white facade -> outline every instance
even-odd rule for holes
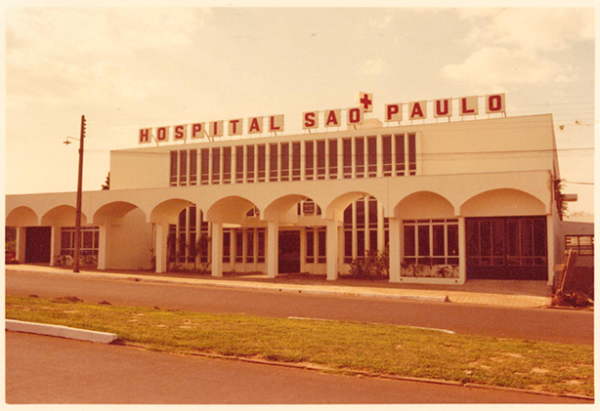
[[[331,281],[348,272],[350,261],[372,251],[389,249],[389,281],[461,285],[467,278],[542,278],[552,283],[553,267],[561,257],[556,182],[560,179],[551,114],[532,116],[387,127],[376,120],[368,120],[360,129],[299,135],[196,142],[111,152],[111,189],[83,193],[82,224],[89,227],[87,241],[100,269],[149,269],[154,258],[156,272],[167,271],[168,233],[194,244],[203,233],[211,238],[210,256],[197,256],[181,247],[171,265],[197,266],[210,259],[212,276],[220,276],[227,272],[261,272],[273,277],[284,271],[326,274]],[[9,195],[6,200],[6,225],[18,227],[18,261],[34,261],[26,255],[28,235],[42,235],[31,227],[49,227],[49,255],[46,262],[54,264],[58,255],[69,251],[68,227],[74,226],[76,193]]]

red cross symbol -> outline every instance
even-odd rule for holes
[[[364,112],[372,112],[372,106],[373,102],[372,98],[372,94],[369,93],[359,92],[359,102],[362,106],[364,110]]]

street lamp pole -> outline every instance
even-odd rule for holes
[[[82,115],[81,120],[80,142],[79,155],[78,178],[77,193],[76,212],[75,235],[73,271],[75,273],[79,273],[80,265],[81,230],[82,196],[83,163],[84,144],[86,120],[84,115]]]

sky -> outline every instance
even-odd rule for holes
[[[5,9],[6,42],[5,55],[6,73],[5,192],[11,194],[75,191],[77,184],[77,144],[62,145],[67,136],[79,138],[81,114],[87,118],[83,190],[100,190],[109,170],[110,150],[139,147],[136,136],[140,128],[186,123],[285,114],[285,135],[301,132],[300,121],[303,111],[353,107],[358,90],[373,93],[375,108],[373,117],[382,119],[384,104],[506,92],[507,116],[552,113],[565,193],[578,193],[579,201],[568,206],[571,213],[593,213],[595,94],[595,32],[593,8],[507,8],[317,7],[281,8],[237,7],[51,7],[38,2],[36,7],[19,8],[18,3]]]

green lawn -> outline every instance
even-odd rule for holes
[[[475,383],[497,386],[530,389],[548,392],[593,395],[593,346],[450,334],[444,332],[396,326],[367,324],[353,322],[266,318],[246,315],[214,314],[95,304],[27,297],[6,297],[6,318],[26,321],[56,324],[79,328],[116,333],[122,342],[140,344],[154,350],[184,353],[200,352],[242,357],[249,357],[289,363],[311,363],[329,367],[340,371],[366,371],[393,375]]]

